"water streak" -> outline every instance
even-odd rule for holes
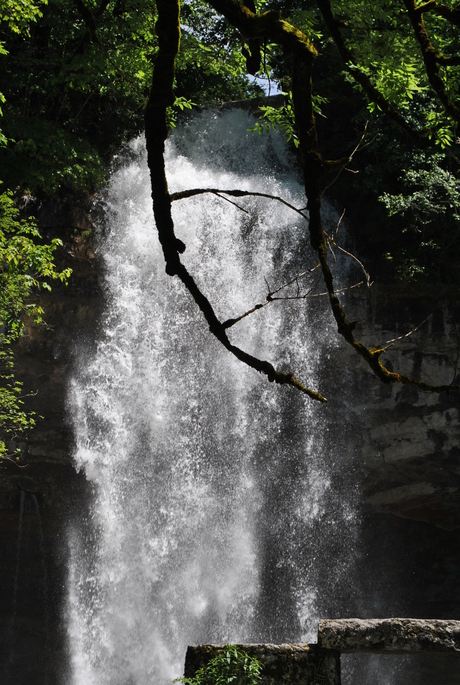
[[[16,631],[16,626],[18,609],[19,580],[21,565],[21,554],[23,545],[24,521],[24,514],[26,494],[21,488],[19,491],[19,509],[18,532],[16,547],[16,559],[14,579],[11,615],[11,620],[7,638],[8,642],[7,653],[9,658],[5,663],[3,671],[3,678],[7,684],[10,679],[10,672],[16,659],[16,642],[17,638]]]

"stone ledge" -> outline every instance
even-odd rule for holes
[[[251,656],[258,658],[263,665],[261,685],[313,685],[318,682],[324,685],[340,685],[340,655],[338,651],[321,649],[318,645],[300,644],[264,644],[237,644],[236,646]],[[203,666],[218,653],[225,649],[225,645],[205,644],[187,647],[184,675],[188,677],[193,677],[199,668]]]
[[[460,621],[435,619],[429,620],[402,618],[393,618],[389,619],[324,619],[319,622],[318,631],[318,645],[324,649],[338,650],[342,653],[359,652],[393,653],[428,652],[460,653]]]

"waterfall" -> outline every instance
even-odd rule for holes
[[[349,454],[332,441],[329,411],[291,388],[276,386],[233,358],[208,332],[204,319],[179,281],[165,275],[163,258],[154,227],[143,139],[132,142],[128,158],[120,159],[106,195],[106,222],[100,228],[98,250],[104,264],[105,312],[93,344],[79,347],[68,400],[75,438],[74,462],[92,484],[94,495],[91,511],[69,529],[68,634],[72,685],[165,685],[182,673],[186,645],[203,642],[314,641],[318,617],[343,611],[352,591],[346,576],[354,561],[358,525],[353,487],[344,484]],[[237,316],[266,300],[267,288],[274,290],[316,263],[308,248],[307,222],[279,202],[248,197],[230,202],[213,194],[173,203],[176,234],[188,246],[182,258],[222,320]],[[167,170],[170,192],[194,187],[235,188],[278,195],[300,209],[306,202],[295,163],[280,134],[261,136],[247,131],[251,123],[246,113],[236,110],[224,114],[204,112],[176,130],[167,143]],[[307,385],[320,390],[325,360],[333,357],[337,341],[325,298],[295,300],[297,282],[282,292],[293,297],[258,310],[228,331],[233,343],[285,370],[292,370]],[[324,219],[333,223],[337,219],[329,208]]]

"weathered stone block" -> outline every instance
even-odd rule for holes
[[[321,649],[318,645],[298,644],[242,644],[237,646],[251,656],[257,657],[263,665],[261,685],[340,685],[340,655],[337,651]],[[185,665],[185,676],[191,677],[220,651],[226,649],[224,645],[207,645],[188,646]]]
[[[341,652],[382,652],[401,653],[427,651],[458,653],[460,657],[460,621],[450,620],[427,620],[403,618],[392,618],[390,619],[356,619],[320,620],[318,628],[318,643],[321,648],[337,650]]]

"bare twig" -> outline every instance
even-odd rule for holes
[[[21,468],[22,469],[27,468],[29,464],[25,464],[23,465],[19,464],[16,460],[11,457],[7,455],[3,455],[0,459],[0,465],[3,460],[4,460],[8,461],[14,464],[17,468]]]
[[[272,298],[272,301],[293,300],[297,300],[312,299],[312,298],[328,296],[330,292],[325,291],[318,293],[311,293],[312,288],[306,293],[299,296],[287,296],[275,298]],[[341,294],[350,290],[355,289],[364,285],[364,281],[359,281],[358,283],[338,289],[335,289],[333,294],[336,295]]]
[[[300,278],[312,273],[318,269],[319,269],[320,265],[318,264],[315,266],[308,270],[302,272],[292,279],[286,283],[280,286],[274,291],[270,291],[267,295],[267,300],[269,301],[273,299],[273,296],[282,290],[296,282],[298,282]]]
[[[356,262],[360,267],[365,277],[367,288],[371,287],[372,283],[370,279],[370,275],[366,270],[362,262],[355,255],[339,245],[338,244],[333,237],[329,235],[326,231],[324,231],[329,247],[332,243],[333,246]],[[344,212],[343,212],[339,221],[343,218]],[[336,229],[336,235],[338,230],[338,225]]]
[[[343,219],[346,211],[345,207],[342,212],[336,225],[335,230],[334,240],[336,239]]]
[[[273,297],[272,294],[267,295],[267,301],[256,305],[252,308],[236,318],[229,319],[222,324],[225,329],[230,328],[251,314],[263,308],[269,304],[275,302],[312,299],[312,298],[328,296],[330,294],[326,291],[318,293],[312,293],[313,288],[317,285],[320,279],[317,279],[314,285],[305,293],[301,294],[299,286],[296,295],[293,296]],[[341,294],[350,290],[360,287],[364,284],[364,280],[359,282],[334,291],[334,294]],[[279,288],[276,292],[280,291],[288,285],[287,283]],[[291,285],[296,279],[290,283]]]
[[[346,165],[343,165],[338,172],[334,178],[322,191],[321,196],[323,196],[330,187],[337,181],[341,174],[344,169],[352,173],[359,173],[358,171],[352,170],[347,168]],[[361,137],[348,159],[348,162],[350,162],[355,154],[360,148],[365,139],[366,134],[368,126],[368,120],[365,124],[364,130]]]
[[[250,212],[249,212],[239,205],[228,198],[227,198],[219,193],[216,193],[217,197],[218,197],[226,201],[231,204],[237,208],[241,211],[249,215],[250,215]]]
[[[398,337],[394,338],[390,340],[386,341],[382,347],[382,349],[386,350],[392,347],[394,343],[409,337],[423,326],[432,316],[431,313],[428,317],[417,326],[407,333]]]

